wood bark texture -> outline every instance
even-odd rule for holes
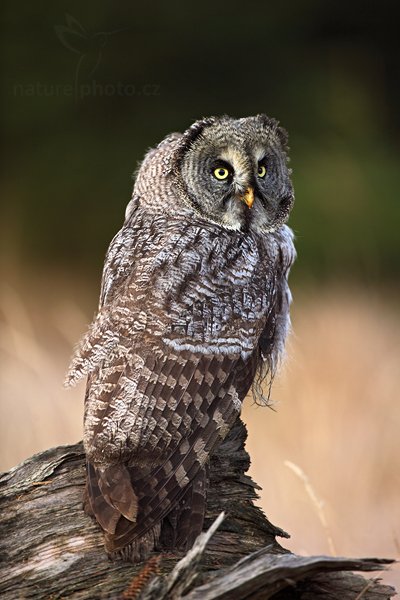
[[[82,443],[54,448],[33,456],[0,477],[0,598],[4,600],[27,599],[62,599],[213,600],[277,599],[380,600],[389,599],[396,593],[393,588],[382,584],[376,579],[367,580],[351,571],[383,571],[393,560],[374,558],[353,559],[328,556],[301,557],[289,552],[277,542],[276,537],[287,538],[288,534],[271,524],[254,502],[257,497],[257,486],[246,473],[250,460],[245,448],[246,428],[239,419],[211,461],[211,476],[204,533],[198,538],[195,545],[185,556],[154,554],[146,563],[138,565],[108,559],[104,550],[102,534],[97,525],[81,510],[85,475],[85,460]]]

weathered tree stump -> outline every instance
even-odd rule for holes
[[[0,597],[4,600],[26,599],[108,599],[179,600],[300,599],[307,600],[322,598],[343,600],[361,598],[366,600],[389,599],[396,593],[394,589],[350,572],[382,570],[393,561],[389,559],[352,559],[324,556],[306,557],[296,556],[280,546],[275,537],[290,537],[285,532],[271,524],[260,509],[254,505],[257,485],[245,474],[249,466],[249,457],[244,448],[246,429],[240,419],[211,461],[211,479],[205,528],[209,532],[199,537],[194,548],[185,555],[154,555],[143,565],[134,565],[121,561],[111,561],[104,551],[102,534],[97,526],[82,510],[85,462],[82,444],[54,448],[33,456],[0,477]],[[223,510],[226,516],[224,520],[222,516],[212,525]]]

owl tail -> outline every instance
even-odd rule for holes
[[[87,461],[87,480],[86,495],[84,505],[85,511],[92,516],[94,516],[106,534],[114,535],[121,515],[134,526],[136,523],[138,508],[138,499],[132,487],[128,469],[122,464],[106,467],[108,468],[97,468]]]
[[[136,562],[145,560],[157,544],[160,534],[160,524],[156,525],[133,543],[126,546],[125,539],[130,537],[135,527],[138,509],[137,497],[133,490],[128,468],[123,465],[110,466],[104,469],[94,467],[91,463],[87,462],[87,482],[84,501],[84,511],[95,519],[104,531],[106,551],[112,554],[118,553],[122,558]]]
[[[87,478],[86,495],[84,504],[85,512],[96,519],[104,532],[106,550],[111,554],[116,554],[134,562],[145,560],[154,549],[161,549],[165,551],[188,550],[202,530],[206,505],[206,492],[208,484],[208,465],[201,469],[190,484],[185,489],[178,502],[162,520],[153,524],[146,532],[132,540],[138,523],[137,518],[138,507],[137,498],[132,487],[130,469],[122,465],[111,466],[105,469],[96,468],[91,463],[87,463]]]
[[[206,469],[202,468],[197,474],[191,483],[186,487],[169,512],[158,519],[154,519],[152,525],[145,529],[142,534],[137,534],[137,528],[141,526],[141,515],[139,511],[137,525],[121,515],[116,526],[114,533],[106,533],[105,537],[107,550],[134,562],[146,559],[150,552],[154,550],[170,551],[185,550],[189,549],[202,530],[206,504],[206,492],[208,480]]]

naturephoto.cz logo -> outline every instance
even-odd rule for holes
[[[100,83],[93,80],[88,83],[83,83],[75,85],[71,84],[54,84],[39,82],[24,84],[14,84],[13,89],[14,96],[39,96],[47,97],[68,96],[80,99],[91,96],[103,97],[122,96],[156,96],[160,95],[160,85],[147,83],[142,85],[136,85],[128,83],[119,82],[113,83]]]
[[[160,96],[160,85],[156,83],[145,83],[141,84],[121,82],[100,82],[94,79],[94,75],[99,69],[106,46],[115,35],[128,30],[128,28],[119,29],[111,31],[90,32],[73,16],[65,14],[65,25],[55,25],[54,30],[57,38],[68,51],[76,55],[73,77],[73,83],[46,83],[42,82],[22,83],[14,84],[13,89],[14,96],[71,96],[76,100],[91,96],[98,97],[104,97],[123,96],[127,97],[140,96]]]

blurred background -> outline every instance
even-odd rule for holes
[[[183,130],[198,117],[216,114],[243,116],[264,112],[277,118],[289,132],[296,202],[290,221],[297,238],[298,260],[290,277],[294,294],[293,329],[286,363],[273,388],[274,411],[247,403],[243,413],[248,426],[253,476],[262,487],[260,502],[270,519],[293,535],[285,546],[300,553],[400,556],[400,410],[398,386],[400,355],[399,273],[400,269],[399,233],[400,49],[393,1],[326,3],[310,0],[220,5],[208,0],[193,6],[171,0],[167,3],[45,1],[40,4],[19,0],[3,3],[2,66],[2,125],[4,154],[1,178],[0,261],[0,379],[0,468],[6,470],[32,453],[81,438],[83,386],[68,392],[61,387],[71,351],[95,313],[105,250],[121,223],[132,185],[132,174],[145,151],[169,132]],[[399,572],[383,574],[385,581],[400,584]]]

